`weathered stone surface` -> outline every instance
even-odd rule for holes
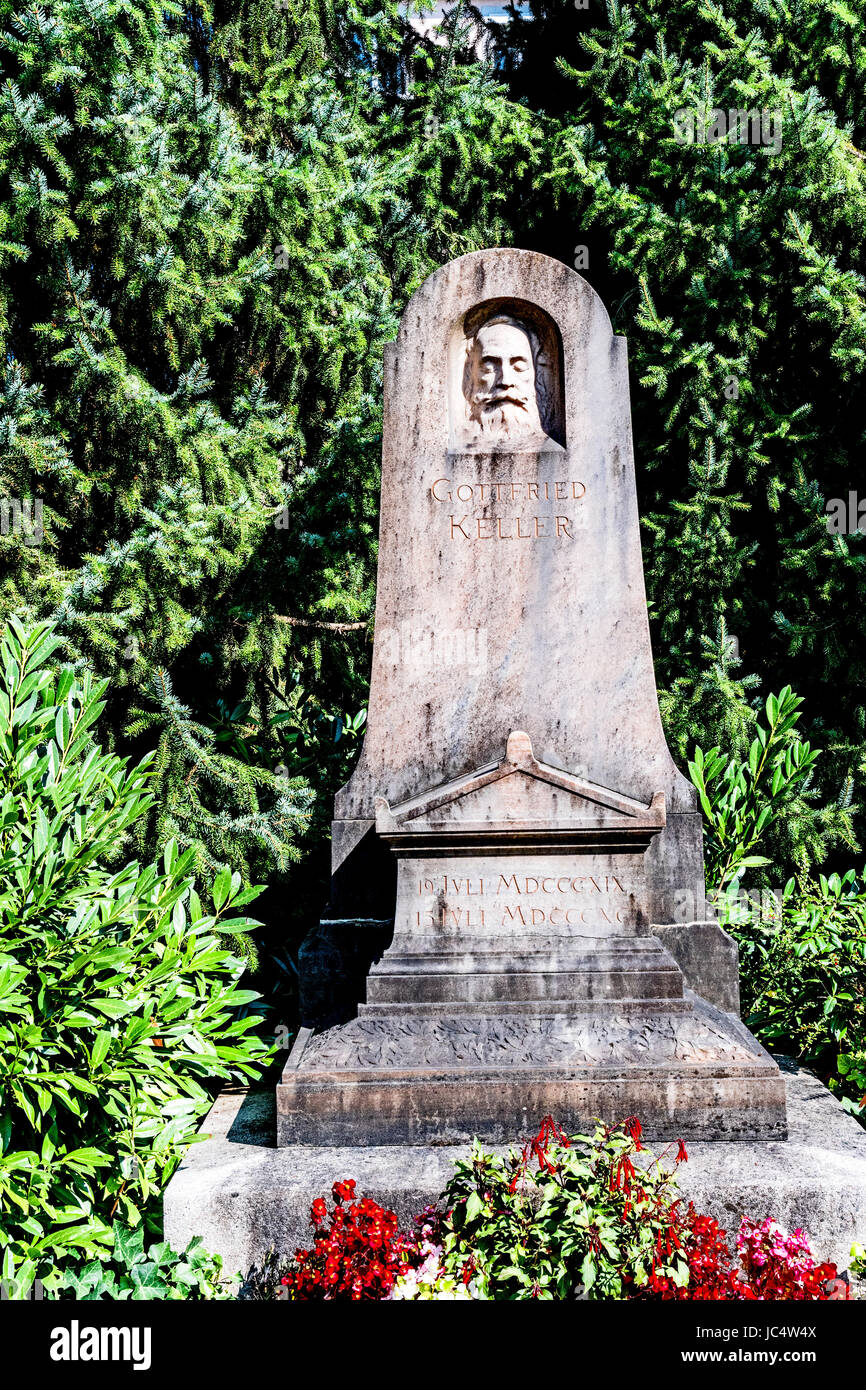
[[[165,1237],[180,1250],[194,1234],[223,1256],[227,1270],[247,1271],[272,1246],[286,1255],[310,1241],[309,1206],[316,1197],[329,1195],[333,1181],[353,1177],[360,1192],[394,1209],[409,1229],[414,1215],[436,1199],[450,1175],[453,1157],[466,1151],[464,1147],[416,1146],[277,1148],[275,1141],[274,1093],[222,1092],[201,1128],[208,1140],[192,1145],[165,1192]],[[689,1161],[678,1169],[680,1191],[734,1236],[743,1213],[758,1220],[774,1216],[790,1229],[803,1226],[817,1255],[846,1267],[851,1242],[866,1240],[866,1132],[845,1113],[823,1085],[808,1073],[792,1068],[787,1073],[789,1136],[787,1142],[689,1143]],[[513,1136],[515,1144],[529,1134],[528,1124]]]
[[[749,1037],[695,1011],[676,1015],[663,1008],[657,1015],[645,1010],[602,1015],[537,1012],[532,1018],[451,1014],[393,1019],[364,1015],[346,1026],[310,1040],[304,1058],[318,1070],[340,1070],[344,1081],[347,1066],[358,1072],[390,1065],[397,1071],[418,1065],[428,1068],[470,1063],[479,1067],[494,1067],[506,1060],[509,1067],[537,1067],[614,1066],[636,1063],[647,1067],[721,1059],[747,1066],[764,1057],[761,1048]]]
[[[530,1012],[504,1012],[496,1001],[469,1012],[460,1004],[441,1003],[436,1011],[379,1013],[374,1006],[350,1023],[295,1045],[277,1091],[279,1143],[287,1145],[319,1145],[327,1140],[349,1145],[455,1143],[477,1136],[498,1143],[526,1127],[526,1119],[552,1112],[565,1126],[580,1130],[598,1116],[614,1124],[626,1114],[638,1114],[650,1138],[684,1137],[717,1140],[785,1136],[784,1084],[775,1063],[738,1021],[693,996],[672,1008],[669,1001],[620,1001],[615,1008],[598,1010],[589,1000],[580,1008],[539,1000],[536,990]]]
[[[652,930],[670,953],[682,971],[685,983],[692,990],[722,1010],[739,1015],[740,1009],[739,974],[739,955],[736,942],[715,920],[654,926]]]
[[[461,777],[429,789],[392,808],[385,797],[376,798],[376,833],[397,852],[412,856],[436,854],[449,856],[475,855],[481,847],[500,854],[529,853],[596,852],[642,854],[665,825],[665,794],[657,792],[648,805],[577,776],[573,776],[536,760],[528,733],[513,729],[505,741],[504,757],[492,766],[481,767]]]
[[[511,944],[501,938],[486,939],[479,934],[449,950],[446,943],[423,938],[413,943],[414,953],[391,951],[371,969],[367,982],[367,1003],[359,1006],[359,1012],[366,1018],[402,1004],[405,1012],[415,1014],[421,1004],[460,1007],[469,1002],[492,1001],[501,1006],[514,1001],[543,1004],[555,1001],[558,1008],[571,1005],[577,1010],[596,1009],[601,1001],[616,1002],[620,1009],[660,1000],[666,1008],[682,1003],[682,974],[671,956],[654,939],[608,937],[590,950],[577,949],[562,938],[529,934]]]
[[[442,943],[495,935],[505,946],[537,934],[590,942],[623,935],[627,929],[648,931],[645,912],[646,884],[641,855],[549,855],[514,853],[506,858],[476,855],[449,861],[430,858],[400,860],[393,946],[406,949],[424,935]]]

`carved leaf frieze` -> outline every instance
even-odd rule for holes
[[[613,1015],[575,1019],[564,1016],[517,1018],[501,1016],[446,1016],[415,1018],[361,1018],[310,1040],[301,1063],[301,1070],[362,1070],[368,1068],[487,1067],[571,1064],[583,1066],[625,1064],[661,1065],[674,1063],[753,1062],[760,1052],[749,1050],[742,1041],[698,1015],[681,1014],[656,1017]]]

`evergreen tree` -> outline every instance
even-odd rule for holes
[[[681,760],[690,742],[737,744],[767,691],[790,683],[804,698],[805,735],[825,750],[819,774],[825,832],[809,858],[835,844],[849,857],[851,801],[863,798],[865,653],[857,638],[866,564],[864,536],[828,534],[825,504],[863,484],[865,158],[863,151],[864,8],[804,0],[653,0],[627,9],[616,0],[581,11],[546,0],[530,0],[530,15],[497,32],[500,59],[514,97],[528,104],[546,132],[547,161],[536,172],[536,199],[513,215],[516,239],[569,259],[574,245],[588,246],[587,276],[610,305],[615,330],[629,335],[636,456],[656,662],[670,738]],[[710,692],[705,655],[721,629],[759,679],[761,693],[748,694],[721,671]],[[730,110],[767,114],[746,132],[727,118]]]
[[[172,836],[192,847],[209,880],[220,863],[281,888],[280,899],[309,920],[321,905],[327,872],[323,835],[332,796],[357,748],[369,668],[378,490],[382,353],[409,293],[444,259],[509,236],[501,214],[509,186],[504,170],[529,172],[534,156],[531,126],[474,58],[474,36],[460,20],[447,47],[419,35],[398,3],[154,5],[145,0],[60,0],[24,12],[2,0],[0,154],[5,187],[0,325],[8,360],[3,418],[2,492],[43,504],[43,542],[19,532],[2,537],[4,610],[54,619],[69,657],[111,680],[101,738],[124,753],[156,748],[157,795],[141,848],[152,852]],[[313,883],[290,875],[300,850],[317,848]]]

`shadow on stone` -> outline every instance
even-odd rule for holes
[[[298,953],[300,1025],[321,1030],[350,1021],[357,1016],[358,1005],[366,999],[367,976],[372,965],[379,960],[391,943],[393,932],[393,918],[373,918],[354,917],[324,919],[307,935]]]
[[[269,1088],[259,1091],[244,1091],[235,1093],[241,1096],[240,1103],[225,1133],[227,1143],[276,1149],[276,1118],[273,1091]]]

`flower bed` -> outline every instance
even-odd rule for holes
[[[469,1156],[456,1160],[454,1173],[437,1204],[416,1217],[413,1232],[400,1231],[398,1217],[369,1198],[357,1198],[354,1180],[333,1183],[331,1208],[323,1197],[312,1204],[313,1244],[276,1271],[278,1281],[259,1283],[260,1296],[281,1296],[296,1300],[486,1300],[561,1299],[830,1300],[850,1297],[849,1286],[833,1264],[817,1261],[802,1230],[787,1233],[774,1221],[742,1218],[733,1255],[724,1230],[677,1195],[676,1171],[689,1158],[682,1142],[654,1156],[643,1143],[640,1122],[632,1116],[617,1128],[599,1124],[592,1135],[566,1136],[549,1116],[531,1142],[503,1157],[485,1152],[476,1142]]]

